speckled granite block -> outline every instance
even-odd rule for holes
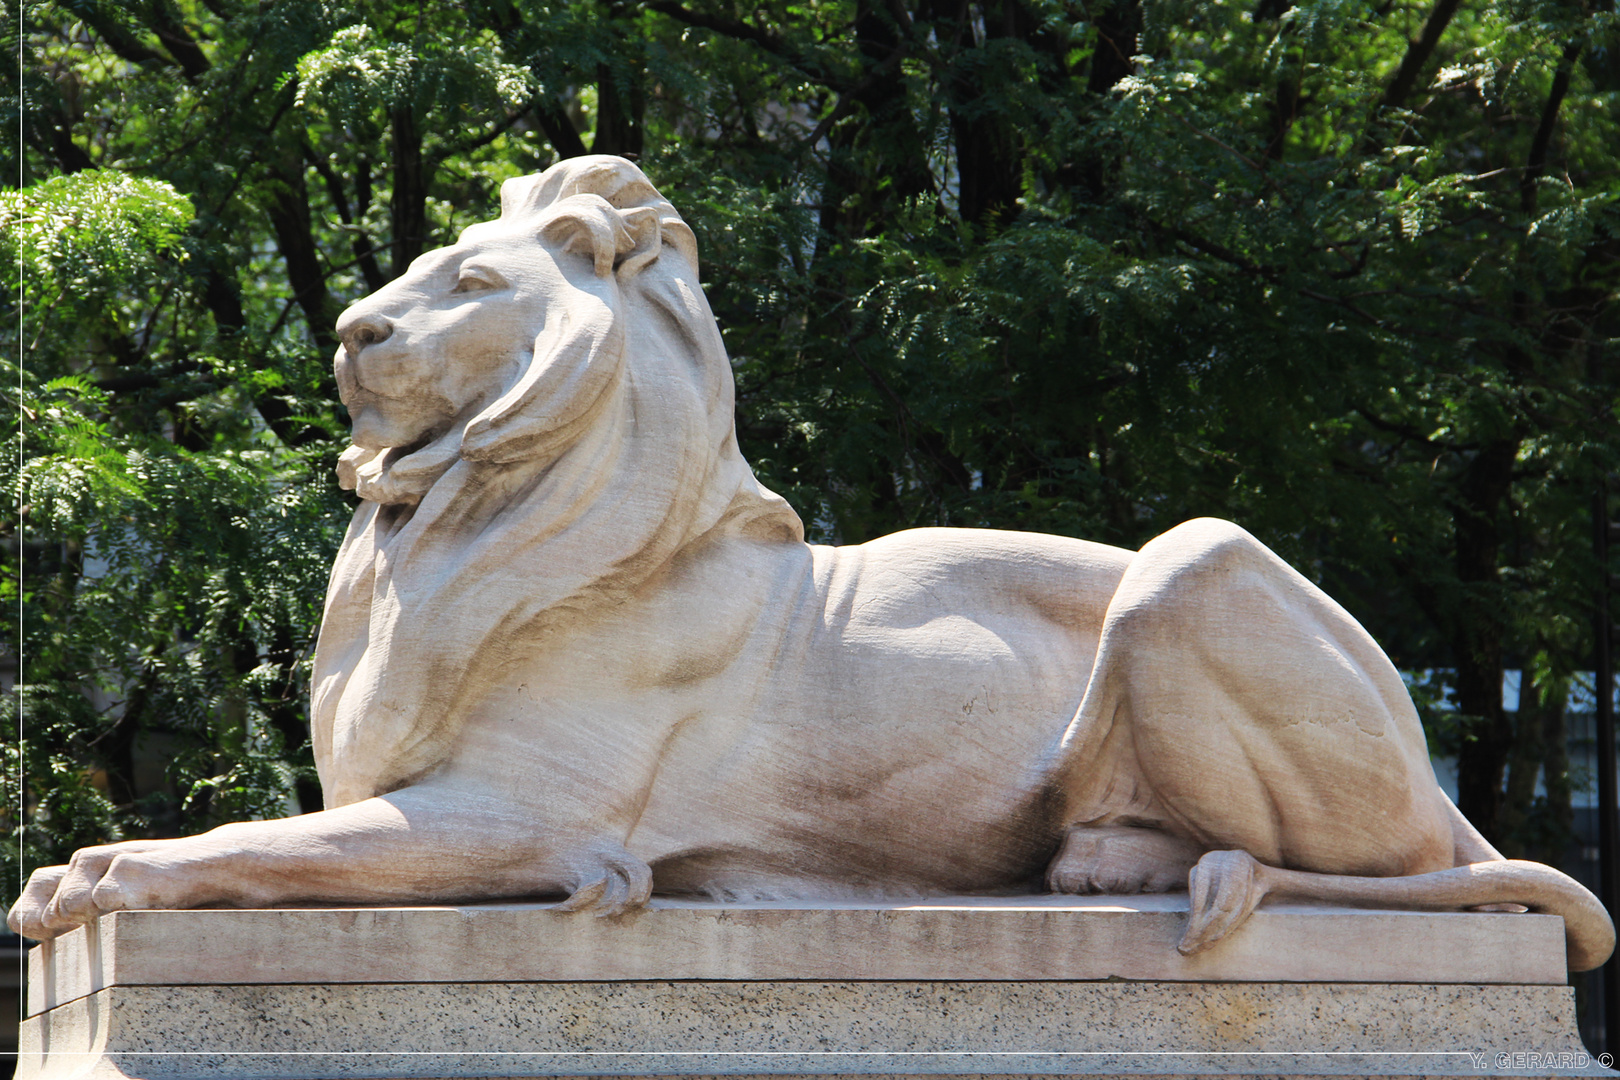
[[[1563,986],[1069,982],[689,982],[620,982],[112,987],[26,1021],[19,1080],[159,1080],[592,1076],[900,1076],[1614,1075],[1589,1060],[1575,1033],[1572,991]]]

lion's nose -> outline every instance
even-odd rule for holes
[[[393,323],[379,315],[369,314],[352,315],[346,313],[338,322],[337,331],[339,338],[351,353],[357,353],[367,346],[377,344],[387,339],[393,334]]]

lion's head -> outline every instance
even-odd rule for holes
[[[801,540],[801,522],[784,501],[758,484],[735,444],[730,364],[699,283],[693,233],[635,165],[612,157],[585,157],[503,184],[499,219],[468,227],[454,245],[424,255],[399,279],[348,310],[339,321],[338,386],[353,419],[353,445],[339,461],[340,481],[364,499],[335,564],[317,654],[313,712],[316,751],[329,806],[395,789],[439,764],[455,737],[470,691],[500,658],[563,611],[578,613],[634,587],[689,542],[717,527]]]

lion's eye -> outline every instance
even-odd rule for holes
[[[460,273],[456,284],[452,292],[457,293],[464,293],[489,290],[500,288],[505,283],[499,277],[491,272],[478,269],[463,269]]]

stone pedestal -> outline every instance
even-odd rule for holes
[[[1186,897],[1076,899],[1037,897],[807,905],[655,901],[650,909],[616,921],[556,912],[551,905],[116,913],[32,952],[20,1079],[250,1077],[827,1076],[1614,1075],[1587,1057],[1576,1034],[1572,992],[1565,983],[1561,920],[1551,916],[1391,912],[1280,905],[1262,908],[1236,936],[1193,959],[1175,953]]]

